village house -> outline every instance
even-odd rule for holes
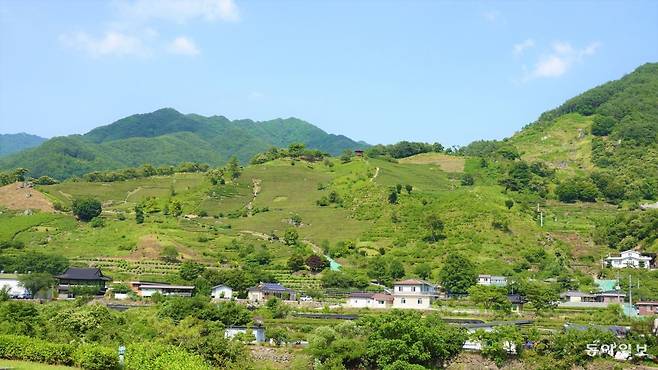
[[[524,305],[526,301],[525,297],[519,294],[508,294],[507,297],[511,304],[511,310],[512,312],[521,313],[523,310]]]
[[[611,290],[595,293],[590,293],[575,291],[569,291],[560,294],[561,303],[559,303],[559,307],[577,307],[600,308],[605,308],[612,304],[623,304],[626,296],[624,292],[617,290]]]
[[[71,298],[75,297],[76,290],[94,290],[96,295],[103,295],[106,291],[106,283],[112,279],[104,275],[99,268],[68,268],[64,274],[56,276],[58,282],[57,291],[61,297]]]
[[[358,149],[354,151],[355,156],[359,157],[363,157],[364,153],[364,151],[362,150],[358,150]]]
[[[349,295],[347,303],[347,306],[353,308],[391,308],[393,304],[394,298],[392,295],[384,293],[355,292],[354,292]]]
[[[400,281],[394,283],[393,298],[393,308],[408,309],[429,309],[431,305],[438,297],[438,292],[435,285],[424,280],[412,279]]]
[[[20,276],[17,274],[5,274],[3,270],[0,274],[0,289],[7,289],[7,292],[10,298],[17,298],[21,299],[29,297],[29,292],[23,287],[22,287],[18,278]]]
[[[634,305],[637,307],[639,316],[643,316],[658,315],[658,301],[643,301],[645,302],[640,301],[642,302],[638,302]]]
[[[220,284],[213,287],[212,286],[211,293],[211,297],[215,300],[226,299],[230,300],[233,296],[233,289],[225,285]]]
[[[497,286],[502,287],[507,286],[507,278],[503,276],[499,276],[482,274],[478,276],[478,280],[477,284],[479,285],[490,286]]]
[[[173,285],[164,283],[150,282],[143,282],[135,281],[130,283],[131,289],[141,297],[150,297],[157,293],[164,296],[172,296],[191,297],[195,287],[194,286],[180,285]]]
[[[653,258],[649,256],[643,255],[639,252],[632,250],[626,250],[628,251],[621,252],[620,256],[610,256],[605,259],[605,266],[612,268],[640,268],[651,269],[651,263]]]
[[[296,292],[281,285],[277,283],[262,283],[262,282],[257,285],[248,289],[248,297],[249,301],[256,302],[261,302],[269,300],[271,298],[278,298],[284,300],[296,300]]]

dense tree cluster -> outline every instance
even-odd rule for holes
[[[395,144],[385,145],[380,144],[371,147],[366,150],[366,154],[371,157],[382,157],[386,156],[394,158],[403,158],[422,153],[435,152],[439,153],[444,151],[444,147],[439,143],[429,144],[431,143],[414,142],[402,141]]]
[[[184,162],[176,166],[167,166],[155,167],[149,164],[145,164],[139,167],[129,168],[120,170],[106,171],[96,171],[88,173],[82,176],[82,180],[90,182],[110,182],[123,181],[138,178],[144,178],[154,176],[164,176],[171,175],[175,173],[191,173],[204,172],[208,171],[209,166],[206,164],[191,162]]]
[[[594,238],[596,242],[607,245],[612,248],[620,250],[625,250],[633,248],[639,244],[650,245],[656,240],[658,240],[658,210],[648,210],[646,211],[637,211],[624,214],[620,214],[614,218],[601,220],[595,229]]]
[[[266,151],[255,155],[251,160],[251,164],[260,164],[283,158],[298,159],[307,160],[305,161],[314,162],[319,161],[329,156],[329,154],[316,149],[309,149],[302,143],[293,143],[287,148],[279,148],[273,147]]]

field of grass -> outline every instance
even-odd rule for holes
[[[437,165],[442,170],[446,172],[464,172],[466,158],[463,157],[453,156],[441,153],[423,153],[398,160],[400,163],[421,164],[428,164]]]

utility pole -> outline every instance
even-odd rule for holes
[[[632,275],[629,274],[629,305],[631,310],[633,309],[632,302]]]

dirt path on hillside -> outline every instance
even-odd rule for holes
[[[253,203],[256,199],[261,190],[261,179],[257,179],[256,178],[252,179],[252,199],[247,203],[246,207],[249,212],[249,216],[251,216],[252,215]]]
[[[372,183],[375,179],[379,174],[380,168],[378,167],[376,167],[376,170],[373,176],[370,180]]]
[[[142,190],[142,187],[140,186],[138,187],[127,193],[127,194],[124,200],[124,203],[128,203],[128,198],[133,195],[137,193],[138,191]]]
[[[51,213],[54,212],[52,202],[39,191],[31,187],[25,185],[21,182],[17,182],[1,187],[0,188],[0,206],[2,206],[12,210],[38,210]]]
[[[254,236],[255,236],[264,240],[269,240],[270,238],[270,236],[266,234],[254,231],[248,230],[241,230],[240,233],[247,234]]]

